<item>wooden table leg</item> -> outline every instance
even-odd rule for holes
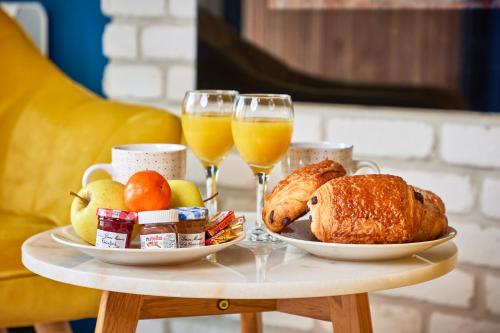
[[[372,333],[371,317],[370,313],[368,295],[366,292],[361,294],[347,295],[328,297],[328,300],[330,312],[330,317],[333,325],[334,333]]]
[[[240,315],[240,319],[241,333],[262,333],[262,315],[259,311],[259,313],[241,313]]]
[[[140,295],[103,291],[100,304],[95,333],[131,333],[135,332],[139,318],[142,302],[142,296]]]

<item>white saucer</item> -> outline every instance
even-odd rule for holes
[[[450,227],[444,235],[437,239],[431,241],[395,244],[356,244],[326,243],[318,241],[314,236],[310,230],[310,222],[307,220],[300,220],[293,223],[281,232],[281,234],[270,232],[275,237],[287,243],[297,247],[316,256],[329,259],[356,261],[372,261],[394,259],[408,257],[421,252],[450,240],[456,236],[457,232],[454,228]]]
[[[89,244],[80,238],[75,232],[72,225],[61,227],[53,230],[51,234],[52,239],[64,245],[75,249],[83,253],[101,261],[114,264],[139,266],[175,264],[192,261],[206,257],[208,255],[215,253],[240,242],[245,236],[243,232],[238,238],[225,243],[200,247],[190,248],[160,249],[145,250],[140,249],[137,242],[133,242],[131,248],[126,249],[104,248],[99,248]]]

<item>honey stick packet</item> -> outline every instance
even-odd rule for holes
[[[232,219],[226,227],[226,228],[221,230],[211,237],[206,239],[205,245],[211,245],[224,243],[232,240],[236,238],[240,235],[243,230],[243,225],[246,217],[242,216]]]
[[[229,226],[230,222],[235,218],[234,212],[232,211],[223,211],[216,213],[210,220],[206,229],[206,237],[209,238],[215,235],[221,231],[222,230]]]
[[[205,245],[209,245],[218,244],[224,243],[236,238],[237,234],[234,233],[232,229],[228,228],[227,228],[220,231],[215,235],[209,239],[205,240]]]
[[[239,235],[242,231],[243,233],[244,225],[246,218],[243,216],[239,216],[241,217],[237,217],[230,222],[229,226],[233,231],[234,232]]]

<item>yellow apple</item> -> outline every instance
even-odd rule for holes
[[[93,181],[79,191],[73,200],[71,207],[71,222],[76,233],[87,242],[95,245],[97,226],[97,217],[96,212],[98,208],[105,208],[122,210],[126,210],[123,198],[124,185],[115,181],[107,179]]]
[[[183,180],[168,180],[169,185],[171,189],[172,193],[170,208],[183,207],[189,206],[204,207],[203,200],[201,194],[197,185],[189,181]]]

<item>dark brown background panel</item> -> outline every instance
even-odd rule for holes
[[[459,88],[462,17],[461,11],[441,10],[281,10],[270,9],[266,0],[243,1],[242,19],[243,35],[246,39],[280,59],[293,68],[318,77],[358,83],[420,85],[439,87],[455,90]]]

